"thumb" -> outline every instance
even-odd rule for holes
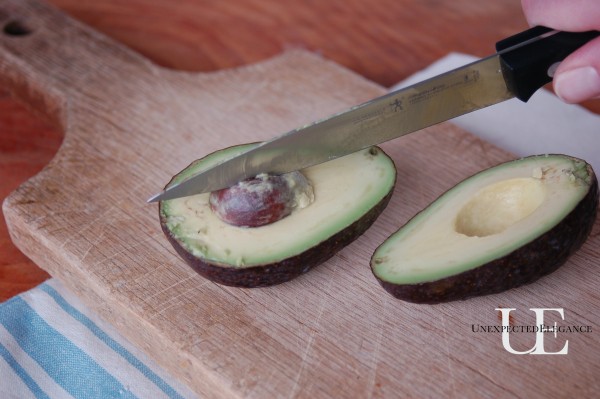
[[[553,81],[554,89],[555,93],[564,101],[568,103],[578,103],[590,99],[600,97],[600,36],[579,49],[568,57],[560,64],[555,73]]]

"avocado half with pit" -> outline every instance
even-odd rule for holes
[[[273,285],[287,281],[322,263],[363,234],[387,206],[395,185],[396,171],[393,161],[378,147],[373,147],[301,171],[311,185],[314,201],[304,208],[295,210],[279,220],[256,227],[237,226],[221,219],[211,206],[211,194],[207,193],[171,200],[160,201],[159,213],[162,229],[177,252],[201,275],[220,284],[244,287],[256,287]],[[180,182],[190,176],[250,149],[257,144],[247,144],[220,150],[194,162],[178,174],[168,183],[167,187]]]
[[[592,167],[583,160],[563,155],[545,155],[529,157],[505,163],[481,172],[463,181],[448,191],[413,218],[376,249],[371,260],[372,271],[384,289],[397,298],[416,303],[437,303],[501,292],[533,281],[556,270],[583,244],[590,233],[596,217],[598,205],[598,183]]]

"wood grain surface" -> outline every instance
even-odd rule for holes
[[[365,235],[309,274],[275,287],[251,290],[223,287],[202,279],[180,260],[161,233],[155,205],[144,204],[146,198],[192,160],[224,146],[264,139],[386,92],[382,86],[313,52],[294,50],[272,58],[269,50],[257,56],[270,59],[246,67],[207,73],[179,72],[161,67],[35,0],[0,1],[0,22],[18,17],[32,33],[23,37],[0,37],[0,82],[51,124],[31,125],[40,139],[47,132],[48,147],[58,146],[57,129],[64,132],[63,146],[47,167],[12,193],[4,202],[3,211],[14,241],[27,256],[65,284],[108,321],[171,372],[205,397],[533,397],[594,396],[600,388],[599,337],[595,329],[600,318],[599,277],[595,269],[600,252],[600,226],[597,221],[592,237],[564,268],[532,285],[498,295],[434,306],[418,306],[394,300],[376,284],[367,264],[371,253],[382,240],[447,188],[471,174],[512,156],[446,123],[383,145],[398,166],[398,184],[389,207]],[[499,334],[476,332],[474,326],[498,326],[498,307],[516,307],[512,323],[526,326],[534,323],[529,307],[565,308],[565,321],[548,316],[546,323],[592,326],[594,333],[563,333],[556,339],[547,338],[547,351],[556,351],[569,339],[569,356],[516,356],[504,350]],[[532,334],[512,334],[511,344],[520,350],[532,347]],[[159,24],[170,9],[165,4],[151,13],[156,17],[151,27],[165,34]],[[183,26],[197,5],[178,10]],[[242,13],[265,23],[260,14],[242,8]],[[120,13],[117,2],[103,5]],[[488,7],[473,5],[476,16]],[[27,141],[14,134],[14,142]],[[99,10],[87,16],[98,19]]]

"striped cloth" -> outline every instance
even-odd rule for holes
[[[0,399],[57,398],[107,399],[112,398],[178,398],[197,398],[189,389],[176,381],[124,338],[113,328],[88,310],[74,295],[69,292],[54,278],[35,288],[0,304]]]

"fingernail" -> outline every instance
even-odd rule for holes
[[[557,95],[564,101],[568,103],[577,103],[582,101],[600,96],[600,76],[594,67],[588,66],[565,71],[555,77],[554,88]]]

